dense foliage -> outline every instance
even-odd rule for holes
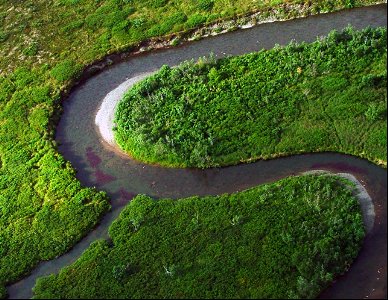
[[[310,44],[290,44],[284,48],[276,47],[271,50],[218,60],[202,59],[198,63],[186,62],[175,68],[164,66],[159,72],[131,88],[119,104],[116,113],[116,140],[121,147],[135,158],[148,162],[177,166],[204,167],[234,164],[239,162],[303,152],[326,151],[336,151],[354,154],[377,162],[386,163],[387,151],[387,125],[386,78],[387,47],[386,28],[366,29],[359,32],[347,27],[343,32],[332,31],[328,37]]]
[[[51,64],[71,59],[81,64],[89,63],[112,52],[123,50],[148,38],[186,30],[207,23],[258,10],[262,11],[260,18],[274,17],[279,18],[290,18],[300,15],[305,15],[376,3],[380,0],[254,0],[153,0],[31,0],[15,1],[0,0],[0,75],[7,70],[13,70],[17,67],[30,64],[41,65],[46,63]]]
[[[7,291],[5,287],[6,286],[0,286],[0,299],[5,298],[7,295]]]
[[[57,102],[58,96],[52,93],[52,86],[41,73],[24,68],[20,68],[8,77],[0,77],[0,286],[16,280],[29,271],[40,261],[50,259],[64,253],[92,228],[109,208],[106,195],[91,188],[83,188],[75,177],[75,172],[68,163],[57,153],[49,118],[59,107]]]
[[[101,240],[96,242],[73,264],[63,269],[59,274],[38,279],[34,290],[36,298],[144,298],[148,299],[194,298],[254,298],[259,299],[314,298],[333,278],[347,269],[357,254],[364,235],[364,231],[358,202],[352,195],[347,185],[337,177],[309,175],[284,179],[276,183],[264,185],[230,195],[185,198],[177,201],[166,199],[155,201],[146,196],[138,196],[129,204],[110,228],[111,242]]]
[[[39,261],[50,259],[63,253],[73,245],[95,225],[108,208],[108,203],[104,194],[88,188],[84,189],[76,179],[74,169],[58,154],[54,139],[54,126],[60,111],[59,100],[61,92],[66,92],[85,66],[109,53],[122,50],[149,37],[167,32],[173,32],[220,18],[230,17],[237,13],[244,13],[257,9],[270,12],[288,17],[292,16],[284,3],[296,5],[292,12],[298,12],[300,7],[306,7],[305,14],[373,3],[374,0],[339,1],[329,0],[320,0],[309,6],[310,1],[304,0],[252,2],[247,0],[217,1],[172,0],[168,1],[110,0],[34,0],[14,1],[0,0],[0,299],[5,295],[4,285],[16,280],[34,268]]]

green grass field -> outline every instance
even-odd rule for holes
[[[39,279],[34,289],[35,298],[85,298],[138,298],[152,299],[190,298],[225,299],[253,298],[258,299],[313,298],[337,276],[346,270],[357,254],[364,235],[362,220],[357,200],[353,198],[345,182],[336,177],[311,175],[290,178],[230,195],[185,198],[177,201],[166,199],[155,201],[146,196],[137,196],[124,210],[110,228],[111,243],[105,240],[95,241],[74,264],[63,269],[60,273]]]
[[[118,144],[134,158],[147,162],[170,166],[191,167],[208,167],[228,165],[259,159],[306,152],[333,151],[353,154],[386,165],[387,155],[387,101],[386,82],[387,42],[386,29],[367,29],[360,32],[348,28],[342,32],[331,32],[328,37],[310,44],[291,44],[284,48],[278,48],[219,60],[201,59],[196,64],[187,61],[175,68],[164,66],[159,72],[137,84],[127,92],[117,109],[115,138]]]
[[[288,15],[285,3],[295,5],[294,13],[301,6],[310,1],[260,1],[254,2],[245,0],[229,1],[139,1],[109,0],[105,1],[85,0],[0,0],[0,298],[5,296],[4,286],[23,277],[37,265],[39,261],[51,259],[65,252],[90,231],[109,208],[108,200],[105,194],[83,186],[76,180],[74,169],[58,154],[54,136],[55,126],[61,111],[61,99],[80,75],[85,66],[111,53],[127,49],[145,39],[169,32],[183,30],[221,18],[229,18],[238,13],[246,13],[258,9],[266,11],[276,8],[282,17]],[[305,13],[314,13],[370,4],[375,1],[343,1],[321,0],[314,3]]]

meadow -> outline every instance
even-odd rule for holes
[[[129,203],[109,229],[111,240],[100,240],[93,243],[75,263],[61,270],[59,274],[38,279],[34,291],[34,299],[79,298],[119,299],[124,298],[164,299],[181,298],[231,299],[248,298],[259,299],[314,298],[336,277],[346,271],[356,256],[363,240],[364,230],[358,202],[352,195],[350,183],[341,178],[328,175],[309,175],[289,178],[236,193],[217,196],[197,197],[176,200],[160,199],[156,201],[145,195],[139,195]]]
[[[129,90],[118,105],[115,115],[116,119],[115,138],[120,147],[136,159],[165,166],[203,168],[228,165],[292,154],[326,151],[333,151],[356,155],[386,166],[387,154],[387,96],[386,87],[387,39],[386,28],[370,29],[356,31],[349,27],[341,32],[333,31],[325,38],[309,44],[291,43],[287,46],[218,60],[211,57],[203,58],[196,62],[187,61],[174,68],[165,65],[154,75],[138,83]]]
[[[90,0],[35,0],[17,1],[0,0],[0,299],[6,296],[5,285],[16,281],[30,272],[40,261],[49,260],[64,253],[92,229],[109,209],[109,200],[104,193],[91,188],[84,188],[76,178],[76,170],[58,153],[55,139],[55,128],[62,110],[61,102],[89,65],[111,53],[115,53],[132,49],[148,39],[214,22],[218,19],[233,18],[237,14],[244,14],[261,9],[265,15],[294,16],[304,6],[303,14],[307,14],[331,11],[349,7],[366,5],[376,2],[371,0],[355,1],[349,0],[343,1],[321,0],[309,5],[310,1],[260,1],[254,2],[245,0],[227,1],[186,1]]]

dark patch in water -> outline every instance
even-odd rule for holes
[[[102,185],[106,184],[112,181],[116,180],[116,177],[109,174],[105,173],[102,171],[98,169],[95,171],[95,175],[97,183],[101,184]]]
[[[136,195],[135,193],[129,192],[123,188],[122,187],[119,191],[120,195],[120,200],[125,200],[123,201],[128,202],[132,200]]]
[[[117,198],[116,196],[114,202],[111,203],[112,207],[121,207],[126,205],[138,194],[130,192],[123,188],[120,188],[117,192]]]
[[[102,161],[102,159],[93,151],[92,147],[87,147],[86,152],[86,157],[89,164],[92,168],[97,168],[98,166]]]
[[[365,174],[368,172],[367,171],[361,168],[354,166],[348,164],[343,162],[340,162],[336,163],[320,163],[314,164],[312,165],[312,169],[328,169],[332,171],[343,172],[354,173]]]

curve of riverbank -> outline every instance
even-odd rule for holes
[[[323,170],[313,170],[302,173],[305,175],[312,174],[323,174],[334,175],[339,176],[348,180],[354,184],[354,186],[351,190],[353,194],[357,199],[359,203],[363,218],[363,222],[365,227],[366,234],[369,234],[373,228],[374,224],[375,216],[375,210],[372,198],[371,198],[366,189],[356,177],[350,173],[333,173]]]
[[[84,250],[94,241],[99,238],[108,238],[107,229],[129,200],[138,193],[144,193],[157,198],[180,198],[192,195],[211,195],[242,190],[255,185],[275,181],[286,176],[295,175],[310,170],[323,169],[335,172],[351,173],[365,186],[373,200],[376,216],[373,228],[367,236],[359,256],[348,273],[342,277],[329,289],[322,294],[323,298],[338,298],[386,297],[386,210],[387,190],[386,186],[387,174],[385,170],[364,160],[349,156],[331,153],[311,154],[301,155],[224,168],[217,168],[206,170],[184,169],[165,169],[136,162],[125,156],[120,156],[105,144],[101,143],[101,136],[95,127],[95,119],[96,111],[105,96],[123,82],[141,73],[154,71],[164,64],[175,65],[181,61],[206,55],[212,52],[218,57],[241,54],[271,47],[275,44],[286,44],[292,39],[299,41],[314,41],[317,36],[325,35],[332,29],[341,29],[351,24],[356,28],[386,25],[386,5],[288,21],[262,25],[248,29],[205,39],[182,47],[147,53],[111,67],[74,89],[64,104],[64,113],[58,126],[56,138],[59,144],[59,151],[77,170],[77,177],[84,185],[93,186],[107,192],[111,199],[112,211],[105,216],[98,227],[66,254],[56,259],[42,263],[33,271],[31,275],[9,287],[10,298],[29,298],[36,278],[57,272],[63,267],[75,261]]]
[[[103,100],[96,114],[95,121],[96,126],[97,126],[102,137],[109,145],[115,146],[113,127],[115,126],[114,121],[115,108],[120,100],[124,95],[126,91],[130,88],[137,82],[152,74],[153,73],[141,73],[143,74],[131,78],[122,83],[116,88],[107,94]]]

